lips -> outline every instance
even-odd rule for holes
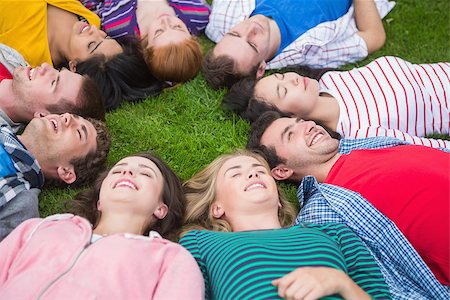
[[[262,182],[254,182],[250,184],[245,187],[244,191],[248,191],[258,189],[265,189],[267,188],[265,184]]]
[[[28,72],[29,76],[29,79],[32,80],[33,74],[34,74],[36,69],[34,67],[33,69],[29,69],[29,74]]]
[[[312,146],[316,144],[324,135],[322,132],[318,131],[316,131],[318,132],[314,134],[311,140],[310,146]]]
[[[308,84],[308,78],[307,77],[303,77],[304,85],[305,90]]]
[[[50,122],[52,128],[54,129],[55,133],[59,133],[57,132],[59,131],[61,127],[60,128],[60,124],[59,120],[55,119],[56,118],[52,118],[47,120]]]
[[[113,185],[113,188],[129,188],[133,190],[139,190],[135,183],[130,180],[126,179],[122,179],[118,181]]]
[[[86,23],[83,22],[80,27],[79,33],[81,34],[82,33],[90,28],[90,25]]]

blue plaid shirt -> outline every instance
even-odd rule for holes
[[[296,224],[301,222],[324,223],[335,222],[344,223],[352,229],[363,241],[376,260],[384,276],[392,294],[395,299],[449,299],[450,293],[449,287],[440,284],[419,255],[393,222],[380,212],[358,193],[336,186],[328,184],[319,184],[313,176],[306,176],[298,187],[297,197],[302,208],[296,220]],[[341,140],[339,152],[345,154],[355,149],[377,149],[390,147],[407,143],[393,138],[385,137],[373,137],[375,138],[358,139],[354,140],[346,139]]]

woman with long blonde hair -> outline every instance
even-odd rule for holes
[[[224,299],[264,299],[280,297],[289,299],[318,298],[331,295],[339,295],[347,299],[369,299],[369,295],[375,298],[390,298],[389,290],[375,261],[357,236],[343,224],[300,224],[292,227],[295,216],[295,212],[290,203],[280,194],[275,181],[271,176],[268,164],[259,154],[244,150],[220,156],[204,169],[196,174],[183,185],[187,200],[184,231],[179,243],[189,250],[196,260],[203,274],[207,298]]]

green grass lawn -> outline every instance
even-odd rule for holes
[[[245,146],[249,124],[233,114],[222,110],[220,104],[225,91],[214,91],[208,87],[201,74],[193,80],[172,90],[166,91],[157,97],[147,99],[141,103],[124,105],[119,109],[107,115],[107,125],[110,130],[113,142],[108,161],[110,166],[126,155],[146,150],[152,151],[164,159],[183,179],[187,179],[222,153]],[[423,63],[449,61],[450,19],[450,0],[399,0],[391,13],[385,18],[384,23],[387,34],[387,43],[382,49],[363,61],[345,68],[364,65],[377,57],[387,55],[396,55],[414,63]],[[56,213],[64,212],[63,202],[76,192],[68,189],[62,190],[44,190],[40,197],[40,210],[43,217]],[[203,35],[200,39],[205,51],[214,45]],[[291,200],[295,202],[295,187],[284,186]]]

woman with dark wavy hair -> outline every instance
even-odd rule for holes
[[[69,62],[69,66],[70,70],[83,75],[87,75],[94,80],[100,89],[104,98],[106,111],[110,111],[119,107],[123,101],[136,102],[146,98],[155,96],[161,92],[163,87],[162,83],[154,77],[148,68],[144,59],[139,41],[135,38],[130,37],[120,41],[124,52],[112,58],[109,58],[103,55],[96,55],[85,61],[73,61]]]
[[[17,298],[44,298],[61,299],[68,298],[85,299],[89,298],[124,299],[170,298],[203,299],[203,283],[201,274],[192,256],[182,247],[166,239],[174,237],[180,225],[181,217],[184,211],[184,199],[179,178],[162,160],[148,153],[142,153],[126,157],[113,166],[111,170],[102,175],[91,189],[79,193],[68,205],[71,211],[79,215],[66,214],[55,215],[42,219],[31,219],[23,223],[0,244],[0,298],[8,299]]]
[[[224,105],[252,122],[265,111],[272,110],[309,120],[315,121],[347,138],[362,138],[378,136],[389,136],[415,144],[450,149],[450,141],[422,138],[433,133],[449,134],[450,96],[450,64],[446,62],[427,64],[413,64],[398,57],[386,56],[378,58],[367,65],[347,71],[328,71],[316,78],[296,72],[284,72],[276,73],[258,80],[247,78],[235,84],[224,98]]]

